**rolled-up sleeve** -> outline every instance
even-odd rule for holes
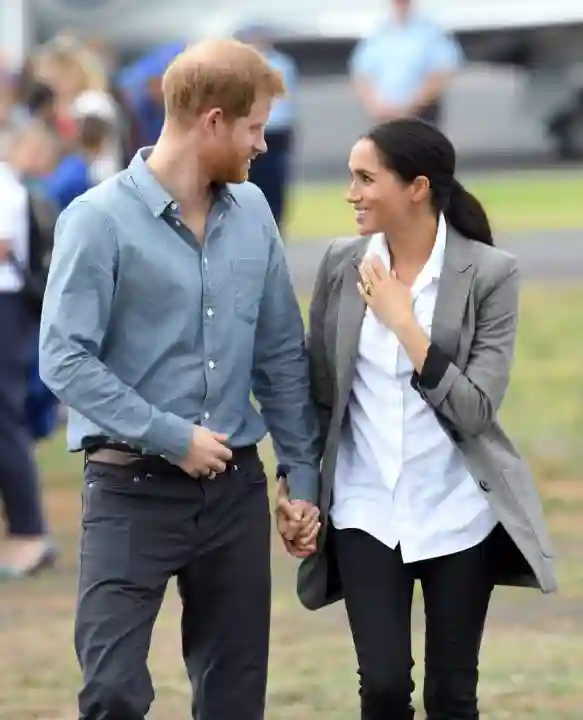
[[[269,216],[269,230],[272,234],[271,256],[258,318],[254,355],[253,390],[273,442],[278,462],[287,475],[290,497],[317,503],[319,495],[319,426],[315,408],[311,398],[309,364],[305,342],[303,321],[286,262],[283,244],[273,220]]]
[[[176,462],[186,455],[192,435],[192,426],[188,421],[171,413],[161,411],[142,398],[134,389],[122,382],[102,360],[105,340],[113,304],[118,253],[116,235],[105,214],[86,200],[76,200],[60,215],[55,231],[55,242],[41,318],[39,361],[41,379],[60,400],[99,427],[111,438],[142,447]]]

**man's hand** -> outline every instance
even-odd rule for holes
[[[6,240],[0,239],[0,263],[3,263],[7,261],[11,250],[11,244]]]
[[[226,471],[226,463],[232,459],[232,452],[225,444],[228,439],[228,435],[215,432],[200,426],[194,426],[190,445],[188,453],[178,466],[192,477],[208,476],[211,472],[220,473]]]
[[[286,480],[279,477],[275,509],[277,526],[287,551],[296,558],[305,558],[317,551],[317,537],[321,527],[318,508],[309,502],[301,500],[289,500]]]

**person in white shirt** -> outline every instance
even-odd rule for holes
[[[321,528],[317,551],[302,561],[297,584],[302,604],[313,610],[344,598],[359,664],[362,720],[411,720],[415,712],[412,703],[411,609],[415,582],[419,579],[424,594],[426,623],[424,703],[428,720],[474,720],[479,717],[477,691],[479,653],[491,592],[499,584],[537,587],[546,593],[556,590],[552,554],[539,496],[528,468],[496,420],[509,380],[517,326],[518,276],[516,258],[494,247],[488,219],[480,203],[455,180],[455,151],[450,141],[433,125],[418,119],[400,119],[378,124],[353,146],[349,163],[351,182],[347,200],[354,205],[360,236],[332,242],[320,266],[310,309],[308,344],[314,398],[320,413],[323,456],[319,504]],[[301,539],[280,512],[277,525],[287,544],[301,549]],[[277,507],[286,501],[283,482]]]
[[[22,292],[25,283],[15,265],[26,267],[29,262],[29,222],[27,190],[6,162],[0,162],[0,298],[0,495],[7,523],[7,538],[0,542],[0,580],[24,577],[54,562],[55,550],[48,538],[43,514],[32,438],[26,422],[25,406],[27,391],[27,375],[34,346],[34,320]]]

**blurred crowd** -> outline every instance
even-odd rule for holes
[[[0,158],[7,160],[30,190],[53,204],[57,212],[65,207],[78,195],[122,169],[140,146],[154,142],[161,127],[163,114],[160,92],[161,75],[168,62],[181,48],[177,46],[160,48],[135,62],[131,67],[119,68],[112,52],[98,42],[82,42],[72,36],[60,36],[34,50],[19,75],[13,76],[0,64]]]

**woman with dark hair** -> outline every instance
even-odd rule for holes
[[[495,584],[530,586],[549,593],[555,590],[552,551],[538,495],[528,468],[498,423],[497,414],[508,384],[517,328],[518,274],[514,257],[494,247],[489,221],[480,203],[455,180],[455,151],[450,141],[434,127],[419,120],[399,120],[378,125],[354,145],[350,157],[351,184],[347,200],[354,206],[361,237],[333,242],[320,266],[310,311],[309,347],[314,397],[321,415],[323,454],[320,506],[322,527],[316,552],[301,562],[298,589],[303,604],[313,610],[344,598],[359,665],[362,720],[401,720],[413,718],[412,695],[411,612],[414,584],[419,579],[424,595],[426,630],[424,702],[428,720],[478,719],[478,658],[490,596]],[[305,550],[281,510],[278,523],[292,553],[305,558]]]

